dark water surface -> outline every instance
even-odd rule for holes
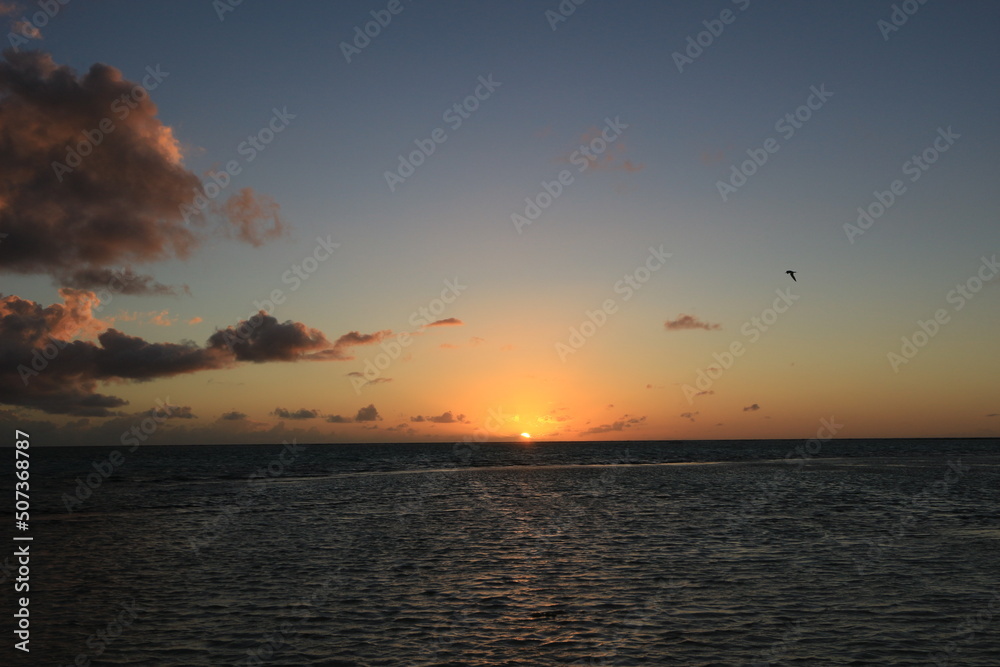
[[[32,450],[31,653],[17,663],[44,665],[380,665],[1000,665],[1000,440],[834,441],[809,454],[801,441],[435,445],[355,445],[191,447],[152,446],[118,450],[114,473],[104,479],[114,448],[36,448]]]

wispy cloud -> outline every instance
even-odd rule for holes
[[[668,331],[679,330],[689,330],[694,329],[715,330],[721,329],[721,325],[701,321],[695,316],[684,314],[680,314],[675,320],[668,320],[664,322],[665,327]]]
[[[449,318],[441,319],[426,325],[427,328],[433,327],[444,326],[457,326],[464,325],[464,322],[459,319],[454,317]]]
[[[621,419],[608,424],[592,427],[581,432],[580,435],[592,435],[613,432],[618,432],[641,425],[646,421],[646,416],[629,418],[627,414]]]

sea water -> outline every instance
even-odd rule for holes
[[[31,662],[48,665],[919,665],[1000,665],[1000,440],[967,440],[838,440],[805,449],[802,441],[417,444],[141,447],[133,451],[104,448],[32,448]],[[7,587],[17,574],[9,559],[2,564]]]

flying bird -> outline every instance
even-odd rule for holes
[[[795,276],[796,271],[791,270],[787,270],[786,273],[791,276],[792,280],[797,282],[797,280]]]

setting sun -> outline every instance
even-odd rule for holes
[[[530,439],[531,437],[530,433],[524,432],[520,434],[522,438]]]

